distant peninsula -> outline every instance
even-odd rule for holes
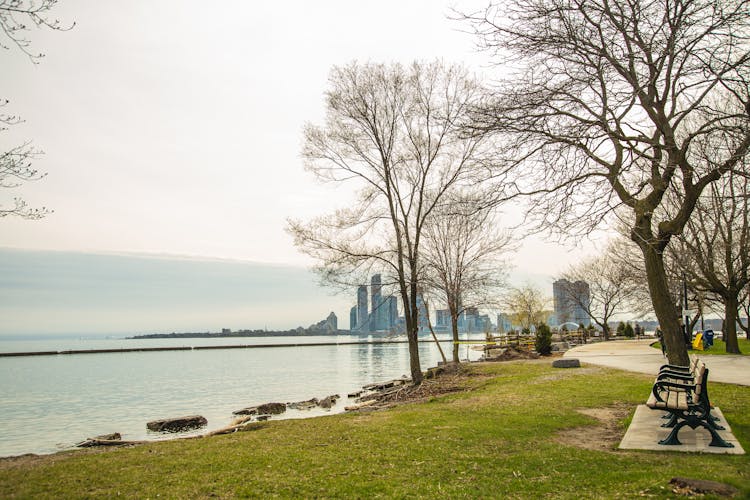
[[[349,330],[324,331],[299,328],[285,331],[253,330],[246,330],[232,331],[225,329],[220,332],[190,332],[161,334],[161,333],[147,334],[125,337],[128,339],[158,339],[181,338],[229,338],[266,337],[292,336],[352,335]]]

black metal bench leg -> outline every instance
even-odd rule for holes
[[[725,430],[725,427],[722,426],[715,423],[715,420],[712,418],[708,418],[710,419],[707,419],[708,426],[715,430]]]
[[[709,444],[709,446],[721,447],[726,448],[733,448],[734,446],[733,444],[726,441],[721,437],[711,425],[703,425],[710,433],[712,437],[712,441]]]
[[[680,445],[682,444],[679,440],[677,436],[680,430],[688,422],[682,421],[674,427],[668,436],[664,439],[657,442],[662,445]]]
[[[670,414],[669,416],[669,420],[665,423],[661,425],[661,427],[668,428],[674,427],[676,424],[678,420],[677,416],[674,414]]]

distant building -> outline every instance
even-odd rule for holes
[[[381,294],[382,284],[380,274],[376,274],[371,277],[371,287],[370,291],[371,301],[370,331],[377,331],[385,329],[385,324],[386,312]]]
[[[357,323],[357,306],[353,306],[350,310],[349,320],[350,330],[351,332],[356,331]]]
[[[367,288],[366,284],[358,287],[357,296],[357,319],[356,330],[359,332],[369,331],[368,297]]]
[[[327,318],[309,327],[307,331],[322,333],[336,333],[338,329],[337,317],[334,312],[331,312]]]
[[[507,333],[512,331],[512,323],[508,314],[503,313],[497,314],[497,328],[499,333]]]
[[[451,324],[451,315],[449,309],[441,309],[436,311],[436,321],[435,326],[438,328],[450,328]]]
[[[590,289],[588,283],[581,281],[571,282],[566,279],[561,279],[553,282],[554,321],[557,325],[561,325],[565,323],[570,322],[587,327],[591,324],[591,319],[586,311],[590,306]]]
[[[488,314],[478,315],[476,321],[476,325],[481,332],[491,332],[493,327],[492,322]]]
[[[396,327],[398,322],[398,300],[395,296],[391,295],[385,299],[385,305],[384,310],[386,313],[386,321],[383,326],[385,330],[389,331],[393,331]]]
[[[470,333],[482,331],[483,329],[478,322],[479,313],[477,307],[467,307],[464,311],[464,326],[463,331]]]
[[[326,320],[327,324],[333,332],[338,331],[338,324],[337,317],[333,311],[329,314],[329,315]]]
[[[418,292],[416,299],[417,310],[418,314],[418,331],[423,332],[429,331],[429,323],[428,312],[426,304],[423,297],[422,293]]]

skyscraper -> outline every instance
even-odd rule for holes
[[[356,332],[357,322],[357,306],[353,306],[350,310],[350,314],[349,318],[350,322],[350,331],[354,332],[355,330]]]
[[[370,292],[371,296],[371,306],[370,327],[370,331],[376,331],[385,329],[384,324],[385,314],[381,293],[382,284],[380,274],[376,274],[371,277],[371,288]]]
[[[512,331],[512,324],[509,315],[500,312],[497,316],[497,324],[499,333],[506,333]]]
[[[362,285],[358,287],[357,296],[357,323],[356,330],[359,332],[364,332],[369,331],[368,299],[367,285]]]
[[[570,322],[587,327],[591,324],[591,319],[586,311],[590,306],[590,289],[588,283],[581,281],[571,282],[566,279],[561,279],[553,282],[553,298],[555,313],[555,322],[559,325]]]
[[[393,330],[397,324],[399,315],[398,314],[398,300],[395,296],[391,295],[386,298],[387,304],[387,308],[388,314],[387,319],[387,323],[385,326],[385,330]]]
[[[422,293],[418,291],[416,299],[416,302],[418,314],[418,330],[422,332],[429,330],[429,326],[428,311]]]

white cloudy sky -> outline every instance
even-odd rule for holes
[[[55,213],[36,223],[8,217],[0,221],[0,247],[20,249],[184,255],[302,266],[310,264],[294,247],[284,229],[285,219],[323,213],[345,202],[346,193],[317,184],[303,169],[299,154],[302,123],[323,121],[323,97],[330,68],[353,60],[399,62],[436,58],[465,64],[480,74],[493,77],[483,54],[476,53],[471,36],[461,31],[464,26],[448,18],[450,6],[466,11],[482,7],[485,1],[295,1],[277,2],[166,0],[95,1],[61,0],[53,13],[64,24],[76,23],[69,32],[32,31],[33,49],[47,54],[36,66],[17,50],[0,51],[2,74],[0,97],[11,100],[6,111],[22,115],[25,122],[0,135],[0,149],[30,140],[46,153],[34,166],[49,173],[43,181],[25,185],[18,191],[31,205],[52,207]],[[573,249],[534,239],[527,240],[515,258],[516,276],[539,281],[556,273],[591,248]],[[336,302],[336,313],[348,323],[347,299]],[[289,319],[289,327],[319,319]],[[3,189],[1,204],[15,195]]]

